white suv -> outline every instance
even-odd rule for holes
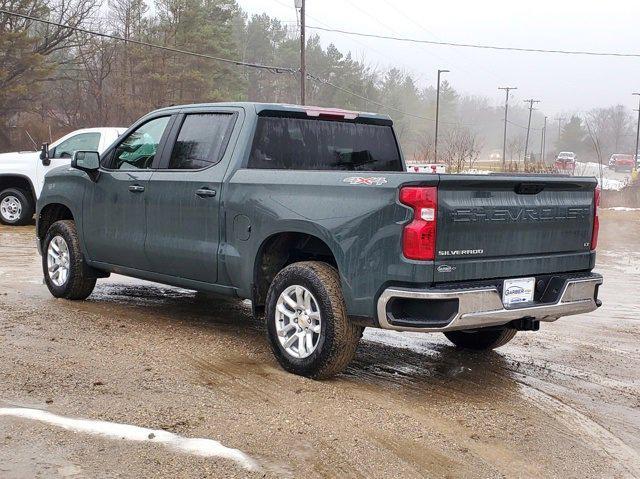
[[[50,145],[44,144],[41,152],[33,151],[0,154],[0,223],[8,225],[22,225],[31,221],[34,213],[36,200],[40,195],[44,181],[45,174],[50,170],[56,167],[69,164],[74,152],[78,150],[89,150],[102,152],[124,132],[127,128],[91,128],[73,131]]]

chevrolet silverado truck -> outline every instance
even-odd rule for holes
[[[69,165],[73,154],[77,150],[93,150],[102,152],[124,132],[126,128],[88,128],[71,132],[50,145],[44,143],[41,151],[26,151],[0,154],[0,223],[7,225],[23,225],[32,221],[35,210],[36,201],[41,191],[46,173],[50,170],[62,165]]]
[[[267,336],[276,358],[287,371],[313,378],[325,378],[344,370],[353,357],[365,326],[411,332],[442,332],[457,347],[480,350],[496,348],[510,341],[519,330],[538,330],[540,322],[596,310],[601,276],[593,272],[598,231],[598,192],[595,178],[512,175],[468,175],[408,173],[389,116],[314,107],[250,103],[222,103],[170,107],[147,114],[101,155],[94,151],[76,151],[70,167],[57,168],[47,175],[37,211],[37,233],[46,285],[53,296],[73,300],[87,299],[99,279],[115,273],[190,289],[251,300],[254,315],[265,318]]]

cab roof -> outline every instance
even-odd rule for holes
[[[217,102],[215,103],[208,103],[177,105],[161,109],[154,112],[164,111],[168,112],[194,108],[231,107],[239,107],[248,110],[253,110],[258,115],[264,115],[268,113],[289,113],[314,117],[325,117],[351,119],[364,119],[391,122],[391,118],[387,115],[368,112],[363,112],[334,108],[315,106],[278,103],[242,102]]]

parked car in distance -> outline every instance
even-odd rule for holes
[[[407,166],[407,171],[417,173],[430,173],[434,174],[439,173],[446,173],[446,165],[442,164],[433,163],[431,164],[423,164],[411,165]]]
[[[63,165],[69,165],[74,152],[78,150],[93,150],[102,152],[124,132],[127,128],[90,128],[73,131],[50,145],[44,144],[42,151],[31,151],[0,154],[0,223],[7,225],[22,225],[31,221],[35,210],[36,201],[41,192],[46,173],[56,167]]]
[[[487,351],[505,344],[520,330],[537,330],[541,321],[592,311],[600,305],[597,295],[603,277],[593,272],[598,231],[596,178],[537,175],[462,175],[409,173],[407,169],[389,116],[307,106],[252,103],[220,103],[169,107],[145,115],[105,152],[76,151],[70,167],[50,171],[37,207],[37,234],[45,282],[52,296],[78,301],[90,295],[98,279],[116,273],[190,289],[251,300],[254,315],[265,318],[267,336],[277,361],[289,372],[320,379],[343,371],[353,358],[364,327],[417,332],[441,332],[456,346]]]
[[[563,172],[569,172],[573,173],[575,171],[576,163],[577,158],[575,152],[560,152],[557,157],[554,165],[556,170]]]
[[[635,166],[634,155],[628,154],[614,154],[610,157],[609,164],[609,168],[617,172],[620,171],[631,171]]]
[[[502,161],[502,154],[501,150],[492,150],[489,155],[489,161],[493,161],[497,162],[498,161]]]

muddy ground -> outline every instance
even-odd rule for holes
[[[38,421],[0,415],[0,477],[485,477],[640,477],[640,211],[604,211],[598,268],[606,277],[600,294],[605,306],[593,313],[542,325],[541,332],[520,333],[508,346],[487,354],[456,351],[442,335],[401,334],[367,329],[355,360],[346,373],[332,380],[318,382],[287,374],[279,368],[269,350],[262,325],[252,320],[245,303],[202,298],[193,292],[115,276],[100,282],[87,302],[70,302],[53,299],[41,282],[40,259],[34,246],[33,227],[0,228],[0,408],[25,407],[46,410],[65,417],[110,421],[170,431],[185,437],[210,438],[246,453],[259,463],[259,471],[251,471],[230,460],[179,452],[150,441],[135,442],[76,432]]]

